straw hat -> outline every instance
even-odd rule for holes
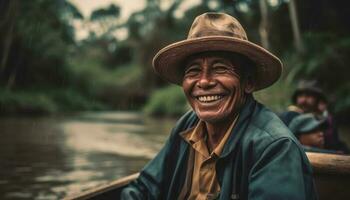
[[[195,19],[190,29],[187,39],[171,44],[165,47],[158,52],[153,59],[153,68],[161,77],[171,83],[182,85],[182,82],[184,71],[183,61],[189,56],[198,53],[209,51],[226,51],[240,54],[245,56],[255,63],[256,75],[256,84],[255,91],[260,90],[269,86],[276,82],[280,76],[282,71],[282,63],[278,58],[268,51],[260,46],[248,41],[245,31],[239,22],[232,16],[222,13],[213,13],[212,12],[202,14]]]

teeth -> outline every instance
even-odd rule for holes
[[[208,102],[215,101],[223,97],[219,95],[213,95],[211,96],[199,96],[198,99],[199,101],[204,102]]]

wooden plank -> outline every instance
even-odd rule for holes
[[[126,185],[133,180],[135,180],[139,175],[139,173],[135,173],[135,174],[130,175],[117,180],[112,182],[105,185],[100,186],[96,188],[91,189],[78,194],[74,195],[64,198],[64,200],[85,200],[90,199],[95,196],[99,196],[98,195],[112,190],[118,188],[122,187]]]
[[[350,156],[344,155],[327,154],[321,153],[312,153],[306,152],[307,155],[313,168],[315,174],[324,174],[345,175],[350,175]]]
[[[346,200],[350,199],[350,190],[347,188],[350,188],[350,156],[342,155],[329,154],[317,153],[307,153],[307,155],[313,168],[314,174],[314,179],[316,187],[317,192],[320,200],[326,200],[333,199],[342,200]]]
[[[345,190],[345,188],[350,188],[350,156],[342,155],[329,154],[319,153],[314,153],[308,152],[306,153],[313,168],[315,181],[320,200],[337,199],[350,199],[350,190]],[[82,193],[65,198],[65,200],[76,200],[113,199],[117,198],[109,198],[109,196],[113,196],[113,194],[118,194],[118,188],[121,188],[125,186],[131,181],[137,178],[140,173],[137,173],[132,175],[122,178],[105,185],[82,192]],[[108,193],[109,195],[102,196]]]

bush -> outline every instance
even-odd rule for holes
[[[14,92],[5,90],[1,90],[0,93],[0,113],[15,113],[19,112],[24,113],[50,113],[54,112],[58,110],[58,108],[54,102],[48,96],[43,93],[36,93],[34,94],[26,92]]]
[[[254,93],[254,96],[257,100],[265,105],[275,112],[281,112],[285,110],[286,110],[287,106],[291,104],[291,97],[295,89],[295,84],[290,83],[287,81],[282,79],[270,87],[261,91]]]
[[[149,115],[164,116],[176,116],[180,115],[184,113],[189,109],[188,106],[185,96],[182,90],[179,86],[175,86],[174,85],[156,90],[151,96],[149,100],[146,104],[144,108],[144,112]]]
[[[28,113],[29,114],[44,114],[62,112],[67,112],[81,110],[99,110],[107,108],[100,103],[89,99],[81,95],[75,91],[70,89],[50,90],[41,90],[35,91],[31,90],[21,91],[12,91],[8,90],[0,89],[0,114]]]

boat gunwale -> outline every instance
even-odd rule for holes
[[[312,166],[315,178],[319,175],[326,175],[346,177],[349,176],[350,178],[350,156],[346,155],[342,155],[321,153],[305,152]],[[136,179],[139,175],[139,172],[131,175],[121,178],[117,180],[101,186],[87,190],[83,192],[64,198],[64,200],[85,200],[96,196],[105,192],[125,186],[132,181]]]

